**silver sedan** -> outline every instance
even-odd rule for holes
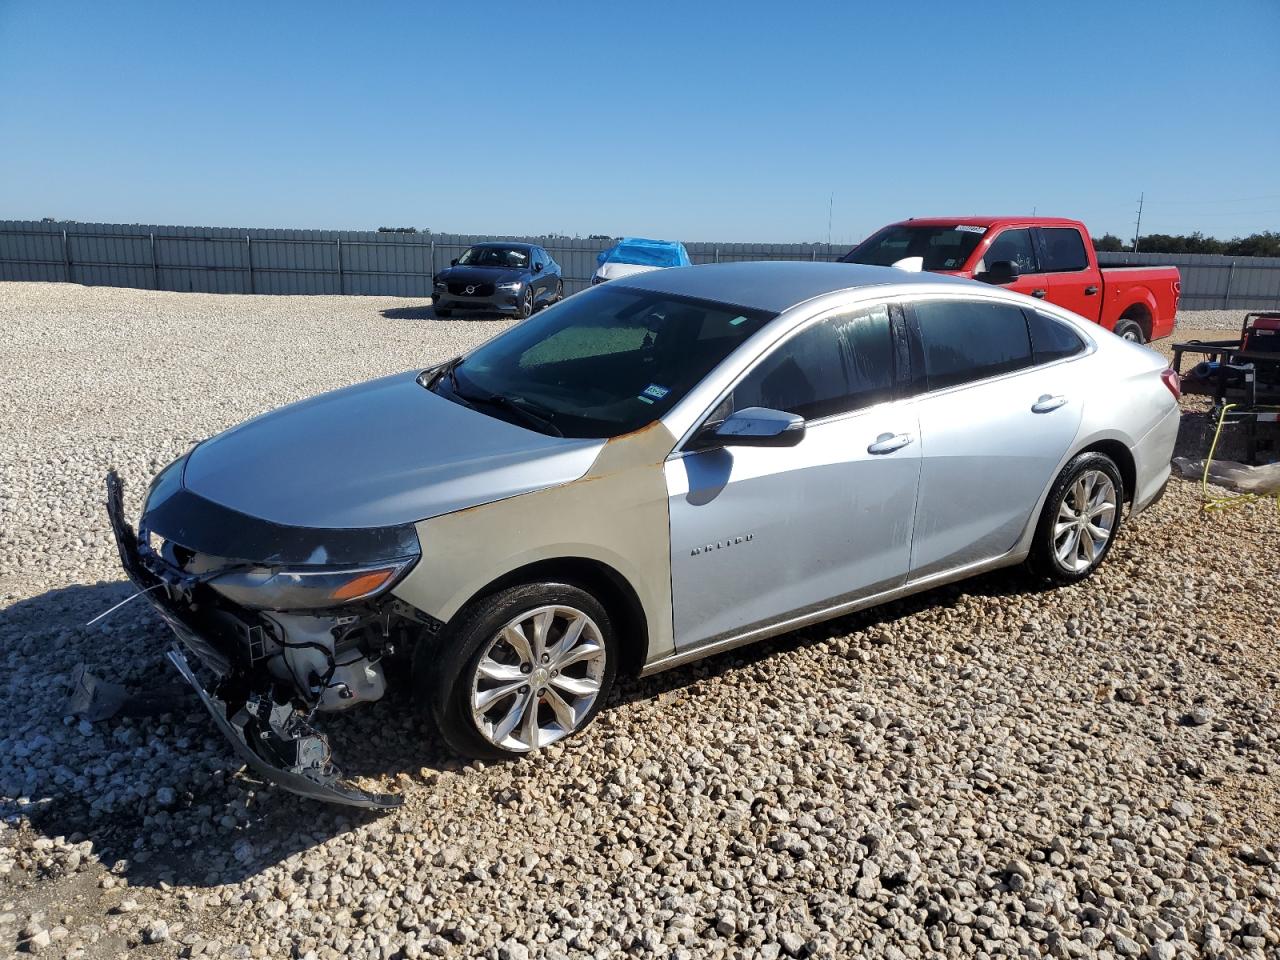
[[[112,512],[126,567],[184,642],[170,654],[243,755],[263,774],[307,795],[370,806],[394,801],[341,784],[311,717],[382,697],[384,654],[408,648],[419,701],[446,743],[464,756],[499,758],[529,753],[583,729],[599,712],[619,671],[653,673],[768,636],[999,567],[1022,564],[1051,585],[1079,582],[1103,563],[1126,517],[1147,508],[1166,484],[1178,424],[1177,381],[1160,357],[1054,306],[976,282],[869,266],[805,263],[745,263],[670,269],[626,278],[579,293],[447,363],[327,394],[265,415],[200,444],[154,481],[136,536],[120,515],[119,483],[113,480]]]

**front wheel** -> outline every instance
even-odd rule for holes
[[[538,750],[584,729],[594,718],[609,694],[616,673],[618,646],[608,613],[593,596],[572,584],[540,583],[513,587],[477,601],[458,615],[457,624],[443,639],[444,651],[421,648],[414,665],[415,684],[441,737],[453,751],[463,756],[485,759],[512,758]]]
[[[534,310],[534,294],[532,284],[526,288],[526,290],[518,306],[517,315],[519,319],[526,319],[531,316]]]
[[[1028,563],[1035,574],[1052,584],[1065,585],[1081,581],[1093,573],[1109,552],[1121,524],[1125,492],[1122,477],[1114,461],[1102,453],[1086,452],[1075,457],[1065,467],[1051,489],[1038,524]]]

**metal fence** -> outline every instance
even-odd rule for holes
[[[179,291],[281,294],[354,294],[426,297],[431,295],[433,276],[474,242],[489,239],[525,240],[543,245],[561,265],[568,293],[587,286],[596,266],[595,256],[611,241],[540,237],[495,237],[453,234],[408,234],[344,231],[249,229],[0,221],[0,280],[58,281]],[[1187,309],[1235,309],[1280,307],[1280,258],[1139,254],[1100,254],[1103,265],[1171,264],[1179,266],[1183,278],[1182,304]],[[845,245],[693,242],[685,244],[694,263],[758,260],[832,260],[848,250]]]
[[[59,281],[180,291],[286,294],[367,294],[430,297],[433,277],[473,243],[494,238],[542,244],[560,264],[568,293],[587,286],[596,268],[596,255],[611,244],[608,240],[444,234],[425,235],[343,231],[246,229],[0,221],[0,280]],[[695,263],[752,260],[827,260],[842,254],[846,248],[819,244],[686,243]]]
[[[1280,307],[1280,258],[1262,257],[1234,257],[1222,255],[1140,253],[1100,253],[1098,257],[1102,266],[1174,265],[1179,268],[1182,280],[1181,305],[1183,309],[1268,309]]]

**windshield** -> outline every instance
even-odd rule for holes
[[[683,265],[688,261],[682,260],[679,249],[675,244],[665,245],[629,243],[624,242],[604,252],[602,263],[618,263],[660,267],[671,267]]]
[[[922,268],[927,271],[942,270],[961,270],[971,254],[986,233],[987,227],[966,225],[948,226],[929,226],[893,225],[878,231],[841,258],[842,262],[889,266],[905,258],[918,256],[923,258]]]
[[[610,286],[588,289],[530,318],[426,381],[436,393],[480,411],[548,434],[582,438],[607,438],[633,431],[663,416],[730,353],[773,318],[774,314],[706,301]]]
[[[458,260],[458,265],[511,268],[523,268],[529,265],[529,253],[526,249],[510,247],[475,246],[468,249]]]

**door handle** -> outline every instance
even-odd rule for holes
[[[1046,413],[1057,409],[1063,406],[1068,402],[1066,397],[1061,395],[1052,395],[1044,394],[1031,407],[1032,412],[1037,413]]]
[[[1090,285],[1083,290],[1084,294],[1089,296],[1094,295],[1098,293],[1098,287],[1095,285]]]
[[[871,454],[887,454],[905,447],[914,441],[914,437],[910,434],[899,434],[883,433],[877,437],[875,442],[868,446],[867,451]]]
[[[1046,289],[1042,288],[1032,290],[1032,296],[1036,298],[1044,299],[1046,295]]]

